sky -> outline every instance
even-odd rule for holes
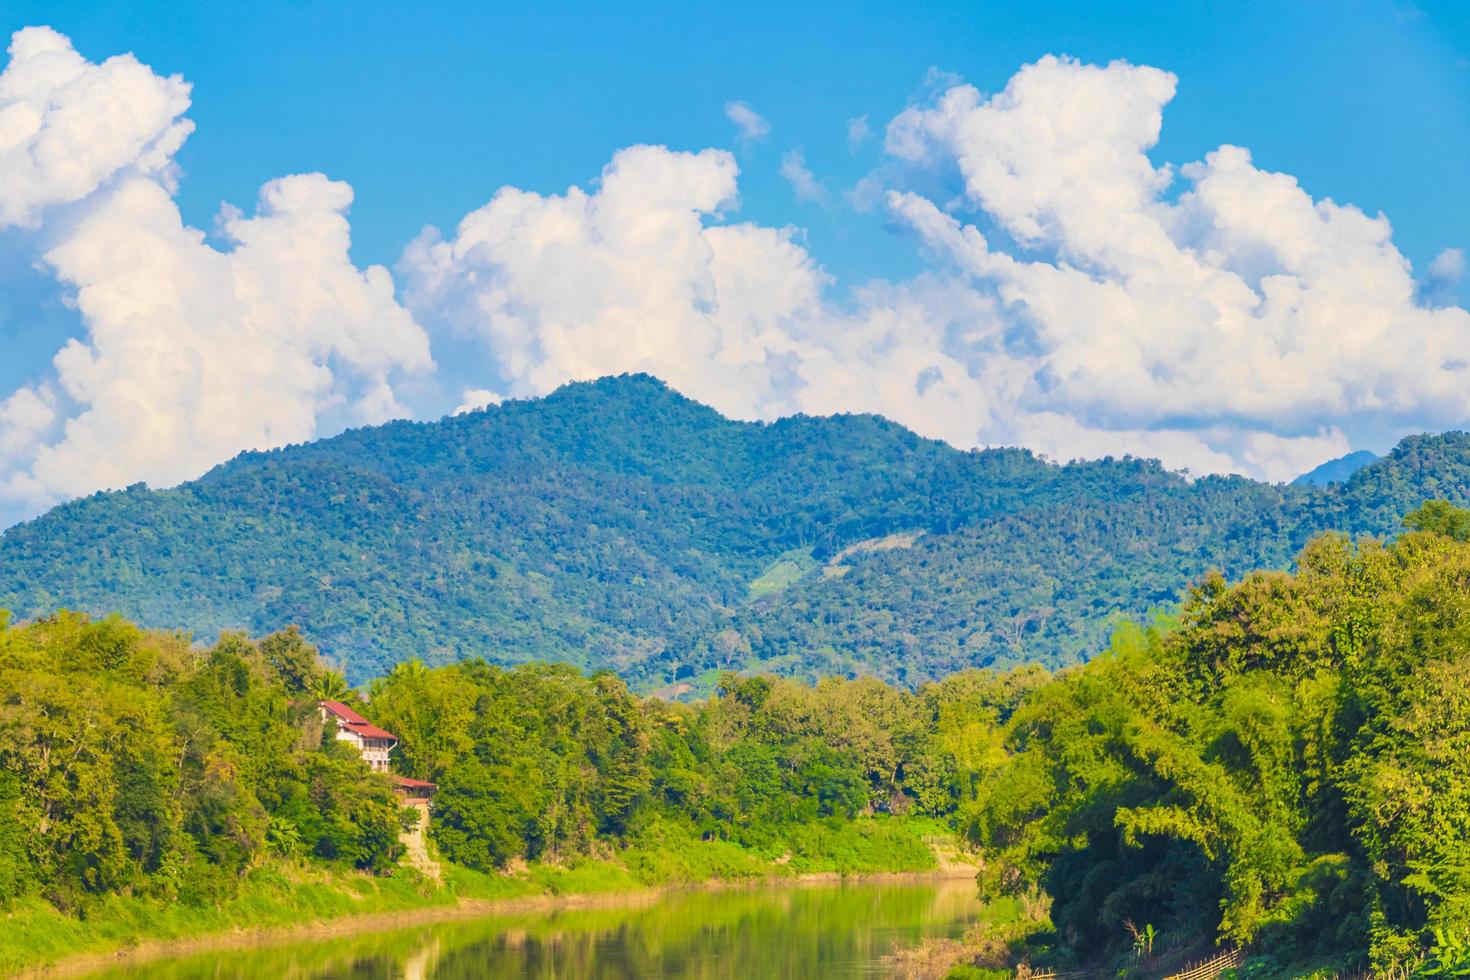
[[[1354,448],[1382,451],[1406,433],[1464,427],[1470,416],[1470,290],[1463,273],[1470,226],[1470,9],[1461,2],[812,4],[296,3],[240,5],[9,0],[0,13],[10,52],[0,64],[0,527],[99,488],[176,485],[235,455],[400,417],[433,418],[611,373],[645,371],[736,418],[873,410],[956,446],[1024,445],[1057,460],[1132,452],[1190,470],[1284,480]]]

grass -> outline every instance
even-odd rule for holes
[[[245,928],[288,927],[365,913],[453,905],[458,899],[453,890],[428,888],[417,874],[403,869],[388,877],[332,872],[317,867],[273,864],[255,868],[243,879],[236,896],[217,905],[194,906],[119,895],[102,896],[78,915],[64,913],[38,898],[17,902],[0,917],[0,974],[51,963],[68,956],[86,953],[106,953],[134,946],[143,941],[176,941]]]
[[[237,895],[216,905],[194,906],[119,895],[101,897],[79,914],[66,914],[40,899],[22,900],[0,913],[0,976],[49,964],[71,956],[120,952],[144,942],[182,941],[243,930],[296,927],[364,914],[453,907],[462,900],[501,901],[539,897],[633,893],[656,887],[715,881],[778,879],[817,873],[860,874],[933,871],[938,865],[926,838],[948,833],[941,823],[915,818],[871,817],[846,822],[824,821],[798,827],[761,849],[724,841],[704,841],[677,824],[658,824],[645,829],[635,844],[611,857],[531,864],[504,874],[487,874],[445,863],[443,885],[437,887],[406,867],[384,877],[328,869],[316,864],[271,863],[255,868],[242,880]]]
[[[792,585],[817,567],[818,563],[813,557],[811,546],[786,552],[781,555],[758,577],[748,585],[749,598],[758,598],[778,592]]]

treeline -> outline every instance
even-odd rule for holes
[[[1217,941],[1249,949],[1248,976],[1324,976],[1371,967],[1375,975],[1463,976],[1470,968],[1470,514],[1439,501],[1408,516],[1410,531],[1391,544],[1323,536],[1300,554],[1296,574],[1259,573],[1233,587],[1213,576],[1195,588],[1176,625],[1121,630],[1106,656],[1061,674],[1029,695],[1004,726],[1004,746],[963,818],[967,832],[989,855],[984,883],[992,893],[1046,891],[1056,932],[1033,937],[1030,951],[1052,965],[1095,964]]]
[[[757,862],[795,861],[794,868],[821,865],[859,815],[912,813],[948,818],[975,795],[974,731],[992,727],[1040,671],[1021,682],[971,672],[913,693],[870,680],[829,680],[812,687],[782,679],[728,677],[717,696],[692,707],[641,698],[609,672],[588,676],[561,664],[505,669],[473,661],[432,670],[411,662],[376,681],[359,709],[402,739],[393,756],[399,772],[439,783],[430,831],[445,859],[487,872],[521,861],[557,862],[704,847],[742,856],[743,865],[707,865],[708,873],[751,873]],[[228,898],[248,871],[276,859],[385,873],[396,866],[404,818],[387,775],[374,773],[319,719],[318,698],[357,698],[294,629],[253,641],[230,635],[205,650],[181,635],[142,630],[126,622],[64,613],[26,625],[0,627],[0,904],[37,894],[62,909],[83,909],[94,898],[118,893],[201,906]],[[885,833],[884,821],[867,821],[868,848],[907,851],[867,858],[913,868],[934,860],[916,833]]]
[[[368,779],[354,749],[322,737],[322,725],[306,687],[319,675],[315,652],[294,632],[277,633],[256,645],[231,635],[202,652],[181,635],[143,631],[119,619],[90,621],[73,613],[0,631],[0,900],[36,892],[63,908],[75,907],[91,895],[126,892],[197,904],[228,896],[241,874],[266,854],[307,855],[351,867],[381,870],[397,859],[400,813],[387,781]]]
[[[475,661],[431,670],[410,662],[370,685],[373,716],[404,740],[399,762],[407,774],[437,782],[432,833],[446,857],[484,870],[520,859],[558,858],[632,841],[673,838],[732,842],[777,858],[794,846],[792,831],[820,821],[845,821],[864,813],[915,814],[947,818],[973,796],[984,746],[975,733],[992,730],[1028,686],[1045,676],[1039,669],[1007,678],[971,671],[910,693],[873,679],[826,679],[812,687],[787,678],[725,676],[716,697],[691,705],[639,699],[609,672],[586,676],[565,665],[529,665],[506,669]]]
[[[378,871],[391,866],[399,852],[400,810],[388,782],[369,778],[356,751],[324,735],[310,687],[322,676],[315,652],[292,630],[255,643],[229,635],[202,652],[181,635],[143,631],[117,618],[97,621],[63,613],[27,626],[0,628],[0,902],[34,892],[67,909],[97,894],[128,893],[197,904],[230,895],[240,875],[266,855],[309,856],[344,866]]]

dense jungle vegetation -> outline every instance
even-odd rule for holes
[[[1296,574],[1257,573],[1233,588],[1213,575],[1194,588],[1177,624],[1121,629],[1107,654],[1035,688],[998,733],[1003,749],[979,780],[978,802],[964,811],[964,832],[991,856],[981,883],[994,894],[1045,890],[1055,932],[1039,938],[1043,961],[1059,965],[1130,962],[1145,928],[1150,952],[1216,940],[1250,949],[1243,976],[1328,976],[1371,968],[1375,976],[1464,976],[1470,969],[1470,513],[1436,501],[1408,516],[1409,532],[1390,545],[1324,535],[1300,554]]]
[[[806,682],[726,673],[714,697],[688,705],[638,697],[610,671],[588,675],[568,665],[404,664],[368,685],[365,712],[400,736],[399,771],[439,783],[430,835],[451,866],[486,874],[593,861],[639,883],[827,868],[854,871],[934,865],[923,835],[953,827],[983,855],[982,890],[1037,912],[1007,933],[980,937],[975,964],[1138,969],[1165,952],[1238,944],[1249,950],[1246,975],[1284,978],[1365,969],[1444,977],[1470,967],[1470,512],[1436,500],[1411,513],[1394,542],[1321,535],[1299,554],[1295,572],[1257,572],[1234,586],[1217,574],[1199,580],[1175,620],[1120,627],[1104,655],[1065,670],[966,671],[910,691],[870,679]],[[254,641],[227,635],[209,650],[114,619],[62,614],[0,631],[0,904],[42,901],[83,918],[117,895],[206,910],[230,899],[261,868],[327,868],[396,876],[401,816],[386,782],[323,732],[314,707],[317,696],[353,696],[294,629]]]
[[[767,669],[798,676],[873,674],[911,687],[967,668],[1073,664],[1103,649],[1119,617],[1145,617],[1211,568],[1235,579],[1254,568],[1286,568],[1295,552],[1320,530],[1392,535],[1400,515],[1431,496],[1470,504],[1470,434],[1410,438],[1385,458],[1330,486],[1272,486],[1238,478],[1188,479],[1136,458],[1054,465],[1019,449],[960,452],[874,416],[796,417],[765,425],[727,420],[644,375],[567,386],[550,396],[429,423],[397,422],[275,452],[246,454],[187,485],[162,492],[136,488],[75,501],[0,536],[0,606],[30,619],[61,607],[123,616],[147,626],[185,629],[209,643],[224,630],[261,634],[293,622],[357,683],[413,658],[435,666],[477,656],[501,664],[553,659],[616,672],[641,691],[686,681],[707,694],[723,669]]]

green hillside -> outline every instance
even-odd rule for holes
[[[122,614],[147,625],[188,627],[203,641],[234,627],[262,633],[293,622],[358,681],[414,656],[434,665],[477,654],[502,664],[549,658],[616,670],[643,687],[704,678],[714,669],[762,662],[793,674],[869,672],[910,684],[966,666],[1075,662],[1102,648],[1112,622],[1176,600],[1184,586],[1213,567],[1235,577],[1254,567],[1281,567],[1318,530],[1393,534],[1403,513],[1430,496],[1470,503],[1470,434],[1413,437],[1345,482],[1324,487],[1266,485],[1239,478],[1184,479],[1152,462],[1127,458],[1056,466],[1017,449],[961,452],[873,416],[798,417],[767,424],[730,421],[644,375],[567,386],[550,396],[429,423],[397,422],[273,452],[244,454],[192,483],[163,492],[137,487],[75,501],[0,535],[0,606],[27,618],[61,607]]]

